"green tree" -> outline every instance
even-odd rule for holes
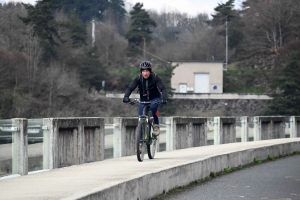
[[[83,0],[85,1],[79,0],[52,0],[53,4],[58,5],[62,7],[64,12],[68,14],[72,14],[74,11],[82,21],[85,22],[91,21],[92,19],[96,19],[100,20],[104,17],[103,16],[109,5],[109,1],[105,0]]]
[[[110,0],[109,3],[109,8],[107,14],[107,15],[110,19],[115,25],[117,27],[118,33],[124,36],[125,33],[124,28],[124,20],[127,13],[127,12],[125,9],[125,5],[123,0]]]
[[[37,35],[39,37],[41,46],[44,48],[44,59],[47,60],[56,56],[55,46],[58,46],[57,40],[62,41],[58,33],[58,29],[62,24],[58,23],[54,18],[52,11],[57,8],[58,8],[56,5],[52,4],[52,0],[45,0],[41,1],[37,1],[37,5],[33,6],[30,4],[23,4],[26,9],[28,13],[27,17],[19,17],[23,22],[25,24],[33,27],[33,35]]]
[[[215,15],[211,15],[213,18],[210,23],[213,26],[219,26],[225,24],[226,20],[229,21],[231,21],[235,16],[233,11],[234,5],[234,0],[228,0],[225,4],[223,3],[218,3],[218,6],[215,8],[214,9],[216,13]]]
[[[75,15],[77,14],[72,14],[70,18],[69,22],[66,23],[66,25],[68,28],[70,32],[70,36],[72,40],[73,47],[80,47],[78,46],[86,45],[87,33],[85,24]]]
[[[114,22],[117,23],[119,22],[117,21],[122,21],[124,18],[127,12],[126,11],[124,7],[125,7],[124,1],[122,0],[112,0],[110,1],[109,2],[109,8],[113,11],[114,15]]]
[[[233,9],[234,7],[234,0],[229,0],[225,3],[219,4],[218,5],[215,9],[216,13],[215,15],[210,15],[214,18],[208,23],[214,27],[218,27],[223,26],[223,25],[228,26],[228,45],[231,49],[237,46],[243,38],[242,27],[243,29],[243,24],[240,19],[240,17],[237,11]],[[226,34],[225,29],[221,29],[219,33],[221,35],[226,36]]]
[[[96,53],[96,48],[92,48],[85,57],[79,67],[79,72],[82,85],[89,88],[89,90],[94,87],[96,90],[100,90],[102,86],[102,80],[105,80],[108,76],[108,75],[105,69],[99,61],[98,61]]]
[[[299,105],[300,97],[300,78],[299,80],[300,74],[300,53],[299,46],[300,48],[300,43],[298,43],[297,48],[299,49],[289,52],[288,60],[283,70],[283,74],[274,80],[274,86],[278,88],[281,92],[278,94],[274,94],[266,112],[267,115],[299,115],[300,109],[300,103]]]
[[[151,28],[155,28],[157,26],[156,25],[155,21],[151,19],[148,13],[143,8],[143,4],[139,3],[136,3],[132,11],[130,11],[131,18],[132,22],[131,22],[129,31],[126,34],[126,39],[128,40],[129,46],[129,51],[133,53],[137,53],[139,52],[136,47],[138,47],[143,43],[144,39],[146,43],[150,43],[152,39],[151,32],[152,34]]]

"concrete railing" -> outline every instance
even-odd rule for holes
[[[273,98],[269,96],[262,94],[263,95],[249,94],[232,94],[228,93],[218,94],[212,94],[194,93],[174,93],[172,99],[252,99],[265,100],[269,100]],[[121,93],[106,93],[106,97],[111,98],[123,98],[125,94]],[[138,94],[131,94],[131,98],[138,98],[141,96]]]
[[[285,117],[263,117],[257,116],[259,117],[254,117],[254,141],[265,140],[271,139],[284,138],[285,136]]]
[[[187,148],[193,147],[206,146],[207,144],[207,118],[187,117],[169,117],[167,118],[166,119],[166,124],[167,128],[166,133],[166,150],[171,150]]]
[[[134,155],[135,153],[136,146],[135,145],[135,131],[138,123],[138,119],[137,117],[135,118],[114,118],[114,125],[113,123],[114,129],[114,137],[113,141],[114,151],[114,158],[116,158],[126,156]]]
[[[48,119],[44,119],[44,152],[43,161],[44,169],[51,169],[97,161],[104,160],[104,118],[50,118]]]
[[[291,134],[290,132],[291,138],[293,138],[300,137],[300,117],[292,116],[290,118],[290,126]]]
[[[28,152],[27,147],[28,149],[27,138],[27,119],[23,119],[19,118],[17,119],[13,119],[12,121],[15,126],[15,129],[12,135],[14,143],[13,142],[12,149],[12,173],[15,174],[25,175],[28,174]]]
[[[215,127],[214,132],[214,144],[217,145],[217,144],[234,143],[236,140],[236,132],[235,125],[236,121],[235,117],[215,117],[214,120]]]
[[[43,141],[42,145],[43,151],[43,169],[51,169],[97,161],[104,160],[105,144],[105,118],[48,118],[43,120]],[[236,117],[214,117],[213,119],[197,117],[168,117],[161,120],[166,126],[166,138],[165,143],[167,151],[172,150],[203,146],[207,146],[208,136],[208,127],[213,127],[209,134],[213,134],[214,145],[218,144],[233,143],[237,141],[237,124]],[[285,117],[249,117],[245,116],[239,118],[239,130],[241,142],[245,142],[249,141],[249,122],[253,123],[253,135],[254,141],[262,140],[266,140],[286,137],[285,132]],[[119,118],[113,118],[113,136],[112,140],[113,146],[113,158],[135,155],[135,131],[138,122],[138,118]],[[28,174],[28,146],[27,119],[12,119],[14,127],[11,127],[13,137],[12,150],[12,174],[17,174],[24,175]],[[290,131],[289,138],[300,137],[300,117],[292,116],[289,121]],[[0,157],[0,171],[4,162],[3,163]],[[159,140],[157,146],[159,148]]]

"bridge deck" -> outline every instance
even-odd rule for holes
[[[174,187],[187,184],[202,177],[203,178],[212,171],[216,171],[222,169],[248,163],[255,157],[264,156],[270,154],[277,154],[281,155],[288,154],[296,148],[299,152],[300,142],[300,138],[291,138],[286,139],[281,139],[242,143],[235,143],[211,146],[206,146],[172,151],[160,152],[156,154],[155,159],[151,160],[145,158],[144,162],[138,162],[135,155],[116,159],[110,159],[98,162],[91,163],[56,169],[49,171],[12,178],[0,180],[0,199],[78,199],[90,195],[90,199],[97,199],[100,197],[103,199],[144,199],[152,197],[162,193],[163,190],[168,191]],[[148,186],[148,190],[144,189]]]

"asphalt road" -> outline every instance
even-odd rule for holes
[[[233,199],[250,200],[300,200],[300,155],[278,159],[273,161],[260,164],[250,167],[225,175],[213,179],[204,183],[190,187],[166,196],[159,199],[168,200],[229,200]]]

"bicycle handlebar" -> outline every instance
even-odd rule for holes
[[[150,104],[153,102],[149,101],[140,101],[140,99],[133,99],[135,100],[131,100],[130,102],[127,102],[132,105],[137,104],[135,103],[144,104]],[[158,105],[162,104],[162,101],[155,101],[154,104]]]

